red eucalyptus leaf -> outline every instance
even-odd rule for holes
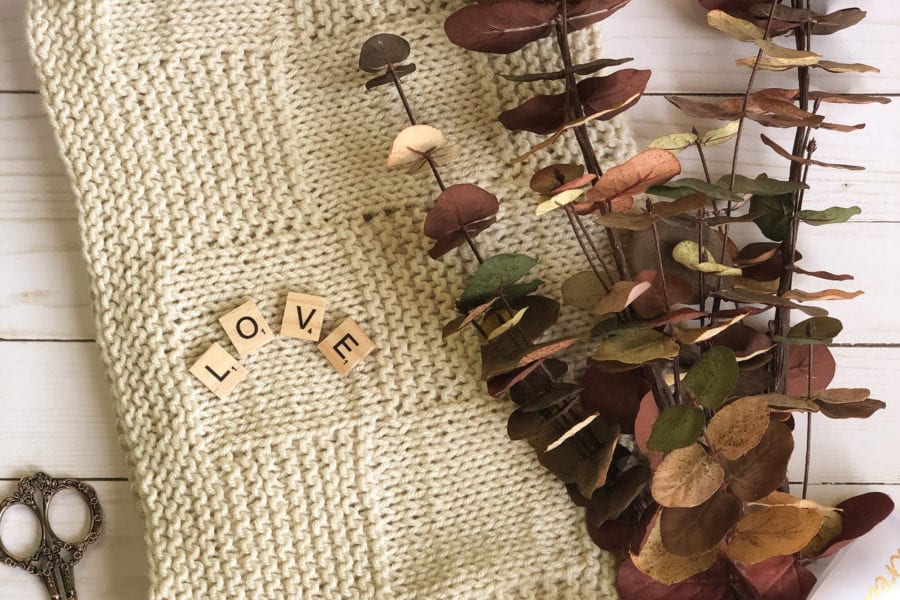
[[[636,104],[647,85],[651,71],[645,70],[624,69],[606,76],[588,78],[578,83],[578,90],[585,112],[589,115],[607,111],[600,120],[608,120]],[[564,93],[552,95],[539,95],[527,100],[515,108],[503,112],[499,117],[500,122],[510,131],[527,131],[543,135],[553,134],[565,126],[567,122],[568,95]]]
[[[644,192],[650,187],[667,181],[681,172],[681,165],[677,158],[668,151],[660,149],[650,149],[639,153],[624,163],[606,170],[596,183],[587,193],[588,201],[595,203],[620,200],[631,201],[633,196]]]
[[[641,400],[636,418],[634,427],[635,431],[635,443],[648,460],[652,469],[656,469],[662,461],[664,454],[661,452],[652,451],[647,448],[647,443],[651,434],[653,426],[659,415],[659,410],[652,392],[647,392]]]
[[[603,116],[601,120],[608,120],[626,110],[638,102],[648,83],[651,75],[651,70],[622,69],[606,76],[589,78],[579,82],[578,88],[582,103],[587,114],[594,114],[615,108],[617,109]],[[625,102],[633,97],[631,101]]]
[[[623,434],[633,434],[635,429],[635,421],[642,398],[647,391],[648,387],[639,369],[617,373],[608,373],[590,366],[584,373],[581,384],[584,388],[581,395],[582,405],[587,412],[597,412],[607,423],[620,425]]]
[[[472,223],[465,226],[465,233],[462,229],[437,240],[428,253],[432,259],[438,259],[456,248],[466,243],[466,232],[471,238],[496,223],[496,218],[492,217],[485,220]]]
[[[792,555],[788,556],[776,556],[758,563],[744,566],[744,574],[747,579],[759,593],[764,600],[805,600],[816,583],[816,577],[807,569],[799,564]]]
[[[732,350],[738,359],[744,358],[755,354],[772,346],[772,342],[768,335],[742,323],[738,323],[719,334],[710,340],[711,345],[722,345]]]
[[[894,511],[894,503],[890,497],[880,492],[871,492],[850,498],[839,504],[834,508],[841,510],[842,530],[821,553],[820,558],[832,555],[859,537],[867,533]]]
[[[786,394],[796,396],[805,396],[808,389],[809,365],[809,346],[790,345],[788,351],[788,370],[786,390]],[[812,389],[826,389],[835,376],[836,364],[832,354],[826,345],[812,345]]]
[[[630,2],[630,0],[582,0],[575,2],[570,2],[568,12],[568,29],[571,31],[579,30],[601,21],[610,16]]]
[[[711,568],[679,583],[672,585],[666,585],[655,580],[637,569],[629,557],[619,567],[615,584],[621,600],[727,600],[732,599],[728,563],[725,558],[720,557]]]
[[[467,227],[490,219],[496,215],[499,209],[499,203],[496,196],[475,185],[469,184],[457,184],[449,187],[440,194],[431,210],[427,214],[424,224],[424,234],[434,240],[439,240],[458,232]]]
[[[592,525],[592,511],[589,506],[586,515],[587,530],[592,541],[600,548],[618,554],[624,553],[628,549],[635,531],[636,524],[632,518],[623,515],[617,519],[603,521],[599,526]]]
[[[500,122],[508,129],[512,131],[526,131],[543,135],[549,135],[560,129],[566,122],[566,116],[567,99],[565,94],[557,94],[555,95],[539,95],[527,100],[515,108],[505,111],[498,117]]]
[[[660,526],[663,544],[669,552],[682,556],[690,556],[705,553],[718,546],[742,515],[742,502],[727,492],[719,491],[703,504],[693,508],[663,508],[660,517]]]
[[[539,3],[527,0],[508,0],[487,4],[474,4],[466,6],[449,16],[444,25],[445,31],[451,42],[466,49],[481,52],[507,54],[518,50],[530,43],[549,35],[552,30],[552,21],[557,15],[556,5]]]
[[[633,280],[639,282],[650,282],[654,287],[646,293],[641,295],[631,306],[640,317],[647,318],[657,317],[665,312],[662,278],[659,277],[659,272],[655,270],[642,270],[635,275]],[[693,298],[693,288],[691,283],[677,276],[666,273],[665,279],[669,296],[670,304],[679,304],[690,303]]]

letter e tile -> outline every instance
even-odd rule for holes
[[[219,321],[241,358],[245,357],[274,339],[274,334],[254,301],[250,300],[220,318]]]
[[[218,343],[214,343],[207,350],[195,363],[189,370],[194,375],[217,396],[221,399],[228,395],[247,375],[248,371]]]
[[[288,293],[280,332],[282,336],[312,341],[319,341],[324,319],[325,307],[327,302],[326,298],[293,292]]]
[[[318,345],[319,349],[338,372],[342,375],[346,375],[361,361],[375,349],[375,344],[362,330],[357,323],[348,317]]]

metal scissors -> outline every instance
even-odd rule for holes
[[[19,557],[8,551],[0,538],[0,562],[9,566],[17,567],[40,577],[47,589],[51,600],[77,600],[73,569],[75,564],[81,560],[85,549],[99,538],[102,530],[102,510],[95,490],[84,482],[74,479],[55,479],[44,473],[38,473],[21,479],[14,494],[0,501],[0,521],[8,509],[19,504],[33,511],[41,527],[41,542],[29,557]],[[90,514],[90,525],[87,533],[80,542],[65,542],[52,529],[49,518],[49,507],[56,494],[63,489],[73,490],[83,496]]]

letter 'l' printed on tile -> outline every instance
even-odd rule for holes
[[[342,375],[346,375],[369,354],[375,349],[375,344],[362,330],[353,319],[347,318],[318,345],[319,349],[338,372]]]
[[[221,399],[228,395],[247,375],[248,371],[218,343],[214,343],[206,351],[194,364],[189,371],[195,376],[217,396]]]
[[[293,292],[288,293],[280,332],[282,336],[318,342],[320,338],[324,320],[325,307],[327,303],[326,298]]]
[[[275,336],[255,302],[250,300],[220,318],[219,321],[241,358],[245,357],[273,340]]]

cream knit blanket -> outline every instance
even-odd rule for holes
[[[385,171],[384,162],[392,139],[406,119],[390,87],[366,93],[355,61],[366,37],[384,30],[407,36],[420,70],[404,80],[421,122],[435,125],[463,147],[463,156],[442,173],[449,183],[474,182],[497,194],[504,203],[500,225],[479,238],[486,253],[524,251],[538,255],[550,291],[581,261],[564,219],[535,219],[526,180],[535,163],[512,167],[503,164],[532,141],[504,131],[494,117],[526,94],[494,74],[540,69],[555,59],[547,44],[507,58],[491,59],[453,47],[443,36],[442,21],[456,3],[414,0],[31,0],[29,36],[44,95],[79,205],[85,257],[91,278],[97,333],[147,533],[153,599],[592,599],[613,597],[610,564],[587,538],[581,511],[570,504],[561,484],[539,466],[529,446],[506,440],[505,423],[511,404],[485,396],[475,339],[462,335],[443,345],[439,334],[472,264],[460,258],[431,262],[421,230],[425,212],[438,193],[426,172],[416,177]],[[213,341],[234,352],[216,319],[249,298],[255,299],[276,332],[288,290],[328,297],[327,332],[344,317],[353,317],[379,346],[347,379],[338,375],[312,343],[280,337],[243,361],[251,375],[222,401],[188,373],[188,368]],[[599,125],[594,130],[606,162],[625,159],[631,149],[618,125]],[[581,47],[598,43],[590,32],[578,36]],[[575,158],[561,145],[554,158]]]

